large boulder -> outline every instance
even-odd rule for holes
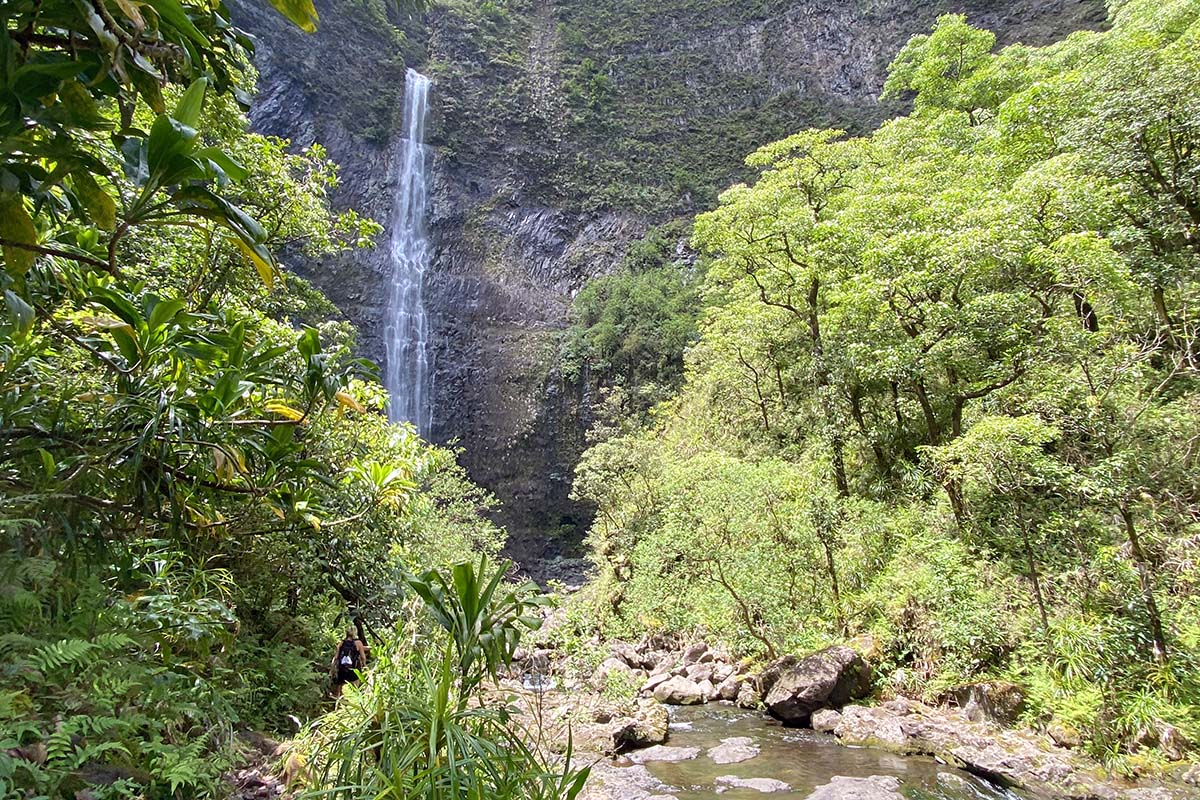
[[[672,705],[685,705],[700,704],[706,702],[705,692],[698,684],[684,677],[674,676],[654,687],[653,696],[661,703]]]
[[[838,708],[855,699],[863,697],[870,691],[871,675],[869,666],[855,650],[844,646],[833,646],[809,655],[793,665],[781,671],[765,698],[764,703],[771,714],[785,723],[797,725],[807,724],[813,712],[823,708]]]
[[[1025,708],[1025,695],[1020,686],[1006,681],[989,681],[962,685],[949,690],[946,694],[946,699],[954,702],[968,719],[974,722],[989,721],[1005,725],[1010,725],[1016,722]]]
[[[667,740],[669,725],[669,715],[666,709],[650,700],[646,705],[641,705],[633,716],[620,718],[614,721],[610,730],[614,753],[661,744]]]
[[[761,697],[757,689],[749,682],[744,682],[740,687],[735,699],[735,703],[738,707],[746,709],[758,709],[761,702]]]
[[[818,787],[808,796],[807,800],[904,800],[899,791],[900,782],[897,778],[890,776],[873,776],[862,778],[835,776],[828,783]]]

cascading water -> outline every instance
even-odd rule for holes
[[[429,398],[430,378],[428,343],[428,327],[423,298],[423,279],[431,257],[426,227],[427,195],[426,166],[428,158],[424,137],[430,79],[410,68],[406,75],[404,124],[406,131],[393,198],[393,214],[390,247],[392,279],[385,331],[386,357],[385,384],[390,396],[389,420],[412,422],[423,435],[431,428],[432,408]]]

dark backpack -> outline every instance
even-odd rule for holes
[[[345,639],[340,646],[337,655],[337,661],[339,669],[348,671],[354,669],[359,669],[362,667],[361,660],[361,655],[354,640],[350,639]]]

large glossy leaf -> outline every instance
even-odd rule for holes
[[[315,33],[319,20],[318,14],[311,0],[271,0],[271,5],[293,23],[306,32]]]
[[[14,193],[5,192],[0,194],[0,238],[19,244],[37,244],[37,233],[35,225],[26,208],[22,197]],[[34,263],[36,255],[33,251],[14,246],[4,245],[3,252],[6,269],[12,273],[23,275]]]

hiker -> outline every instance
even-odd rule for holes
[[[355,682],[359,679],[358,671],[364,668],[367,662],[369,649],[358,637],[353,628],[348,628],[345,637],[335,649],[331,665],[332,693],[335,698],[339,697],[345,684]]]

